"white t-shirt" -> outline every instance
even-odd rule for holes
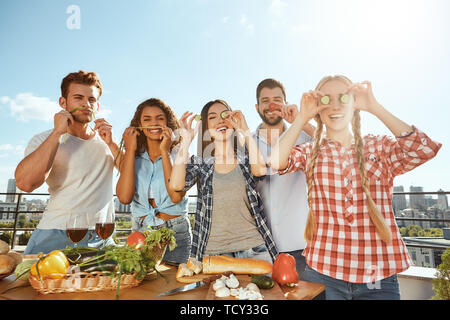
[[[96,132],[92,139],[86,140],[68,134],[64,144],[65,135],[61,136],[59,147],[55,156],[52,168],[46,181],[50,197],[42,218],[37,227],[41,229],[66,229],[66,222],[70,212],[80,215],[88,215],[88,222],[91,230],[94,226],[101,214],[110,214],[114,217],[113,185],[114,157],[109,148]],[[24,152],[26,157],[38,148],[51,134],[52,129],[33,136]]]
[[[264,209],[270,226],[275,243],[279,252],[286,252],[304,249],[306,245],[304,234],[308,213],[307,190],[306,175],[301,171],[294,172],[284,175],[280,175],[276,172],[272,172],[272,168],[268,168],[268,172],[264,179],[257,183],[257,189],[261,196],[264,205]],[[271,147],[264,137],[258,135],[260,125],[253,135],[260,151],[266,161],[271,152]],[[301,144],[311,141],[311,137],[302,131],[295,144]]]

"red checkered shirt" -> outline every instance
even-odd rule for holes
[[[323,139],[314,169],[314,185],[312,189],[312,211],[315,216],[317,228],[314,236],[303,252],[308,266],[320,273],[338,279],[353,283],[367,283],[377,281],[406,270],[413,264],[398,229],[392,208],[393,184],[394,177],[411,170],[434,157],[442,145],[433,140],[413,126],[414,130],[410,135],[399,138],[369,135],[364,137],[364,153],[366,173],[370,183],[370,194],[386,221],[392,233],[392,241],[387,244],[380,239],[369,216],[368,209],[361,183],[354,146],[344,147],[339,143],[326,138]],[[279,172],[283,174],[300,170],[304,171],[309,165],[312,146],[312,142],[295,146],[290,155],[287,168]]]

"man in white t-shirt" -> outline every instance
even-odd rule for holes
[[[306,245],[303,234],[308,214],[307,191],[306,175],[300,171],[282,176],[268,168],[268,174],[256,184],[264,204],[264,209],[277,247],[280,253],[288,253],[295,258],[297,271],[301,280],[305,267],[305,258],[301,255]],[[264,79],[258,86],[256,92],[257,103],[255,107],[262,121],[253,135],[260,151],[266,161],[271,152],[272,147],[286,130],[285,120],[292,124],[298,111],[297,105],[289,105],[286,99],[285,89],[281,82],[273,79]],[[311,141],[315,128],[308,124],[300,135],[296,144],[300,144]]]
[[[113,184],[114,156],[120,150],[112,137],[112,126],[104,119],[97,119],[93,128],[89,126],[99,108],[98,101],[102,93],[102,85],[97,74],[93,72],[78,71],[67,75],[61,83],[61,95],[59,102],[62,110],[54,115],[54,128],[36,135],[30,141],[25,150],[25,157],[18,165],[15,172],[17,187],[26,192],[31,192],[47,182],[50,197],[42,218],[31,236],[24,254],[48,253],[53,250],[73,246],[66,234],[66,228],[77,227],[68,225],[69,216],[77,216],[80,221],[85,221],[89,230],[77,246],[100,247],[104,242],[95,234],[95,224],[108,215],[114,219]],[[110,236],[105,244],[114,244]]]

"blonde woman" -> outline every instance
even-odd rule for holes
[[[394,116],[375,99],[370,82],[352,83],[348,78],[339,75],[326,77],[321,80],[315,90],[304,94],[301,101],[301,109],[292,125],[273,150],[270,162],[272,167],[279,170],[281,174],[302,170],[306,172],[308,187],[309,214],[304,234],[307,244],[303,254],[307,263],[304,278],[308,281],[326,283],[326,299],[400,299],[396,274],[409,268],[412,262],[396,224],[392,208],[393,177],[411,170],[434,157],[441,146],[415,127],[411,126]],[[396,137],[369,134],[362,139],[360,131],[360,110],[368,112],[380,119]],[[317,123],[314,142],[293,146],[303,127],[313,117]]]

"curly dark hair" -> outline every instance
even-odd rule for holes
[[[143,110],[147,107],[157,107],[161,109],[164,113],[166,117],[167,121],[167,126],[174,132],[181,127],[175,114],[171,108],[165,102],[160,99],[156,98],[150,98],[139,104],[131,121],[130,126],[136,127],[140,127],[141,125],[140,121]],[[136,157],[142,153],[147,150],[147,140],[145,135],[141,134],[137,136],[137,142]],[[181,141],[181,138],[180,138],[172,143],[171,149]]]

